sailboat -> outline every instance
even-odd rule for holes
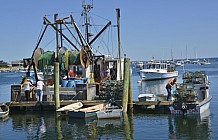
[[[186,59],[184,61],[185,64],[190,64],[192,62],[188,59],[187,54],[188,56],[187,51],[187,44],[186,47]]]

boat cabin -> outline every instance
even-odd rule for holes
[[[171,64],[167,63],[155,62],[150,62],[144,65],[144,69],[155,69],[166,70],[170,72],[170,71],[174,71],[175,70],[175,66]]]

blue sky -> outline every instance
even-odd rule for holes
[[[103,17],[112,21],[112,24],[116,24],[116,8],[120,8],[121,12],[121,40],[122,54],[125,53],[132,61],[139,60],[149,60],[153,57],[156,59],[171,59],[171,54],[175,59],[184,58],[195,58],[196,56],[201,58],[206,57],[218,57],[218,53],[217,49],[218,43],[218,0],[132,0],[94,0],[94,7],[91,12],[99,16]],[[78,18],[82,10],[82,0],[39,0],[35,1],[25,0],[0,0],[0,11],[1,15],[0,24],[0,28],[1,32],[0,37],[0,59],[10,63],[13,60],[19,60],[30,57],[36,45],[43,24],[43,16],[48,15],[48,18],[52,20],[55,13],[59,13],[60,17],[66,15],[73,13],[73,15]],[[45,40],[50,37],[45,37],[41,47],[45,47],[50,42]],[[47,36],[53,36],[54,32],[50,28],[50,34]],[[117,46],[114,42],[113,50]]]

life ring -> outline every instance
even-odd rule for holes
[[[80,61],[83,68],[87,68],[89,66],[90,62],[91,55],[91,51],[90,51],[88,46],[83,46],[80,52]]]
[[[187,109],[187,105],[184,103],[182,103],[182,108],[181,106],[182,110],[186,110]]]

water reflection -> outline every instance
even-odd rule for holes
[[[165,79],[163,80],[147,81],[142,81],[142,94],[162,94],[167,95],[167,92],[165,88],[167,83],[168,83],[169,80],[172,80],[170,79]]]
[[[209,111],[199,115],[162,115],[136,114],[130,113],[126,114],[124,113],[122,118],[119,119],[99,120],[95,118],[91,119],[75,119],[67,117],[57,117],[55,112],[42,112],[22,113],[10,114],[9,119],[5,121],[1,121],[0,124],[4,125],[6,128],[8,127],[13,129],[14,137],[9,137],[14,140],[17,136],[17,132],[19,132],[19,138],[22,139],[140,139],[142,133],[147,133],[151,134],[154,139],[158,138],[179,139],[210,139],[211,136],[210,111]],[[4,137],[8,135],[6,133],[2,133]],[[168,131],[162,131],[167,129],[168,127]]]
[[[50,128],[54,129],[53,127],[49,125],[52,122],[54,122],[54,119],[49,119],[44,117],[43,113],[39,112],[41,113],[34,112],[36,113],[20,113],[10,114],[10,117],[12,121],[12,127],[14,131],[26,132],[27,134],[26,138],[31,139],[40,139],[45,138],[49,131],[48,131]]]
[[[26,113],[16,113],[10,114],[10,119],[12,123],[11,124],[14,132],[19,132],[21,135],[21,139],[107,139],[124,138],[125,136],[124,131],[123,131],[125,126],[123,123],[123,118],[119,119],[101,120],[95,119],[97,118],[87,119],[75,119],[67,117],[68,116],[62,117],[57,117],[55,113],[55,112],[31,112]],[[128,124],[128,130],[130,130]],[[14,138],[11,139],[15,139],[15,136]],[[133,131],[128,131],[131,132]]]
[[[123,120],[121,119],[101,119],[97,120],[97,127],[105,127],[103,128],[111,127],[115,127],[113,128],[119,127],[123,124]]]
[[[168,119],[169,127],[169,138],[172,139],[204,139],[204,140],[209,139],[211,138],[211,134],[210,115],[210,110],[207,111],[200,115],[178,115],[172,116],[174,115],[169,115]]]

